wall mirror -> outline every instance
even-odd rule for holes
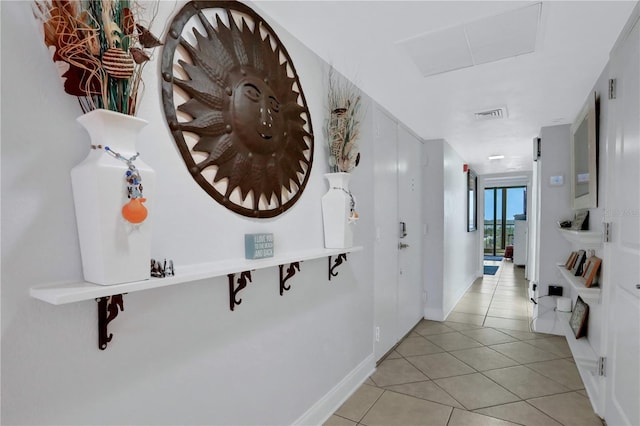
[[[571,189],[573,209],[597,208],[597,153],[598,143],[597,102],[595,91],[589,97],[584,107],[571,127]]]

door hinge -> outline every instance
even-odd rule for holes
[[[599,357],[598,360],[598,375],[604,377],[606,376],[606,357]]]
[[[607,222],[604,222],[603,225],[603,241],[606,242],[611,242],[611,223]]]
[[[616,79],[609,79],[609,86],[608,95],[608,99],[613,100],[611,99],[616,99]]]

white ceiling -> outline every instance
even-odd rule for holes
[[[606,64],[610,50],[635,5],[635,1],[543,1],[541,10],[535,52],[424,77],[401,42],[489,18],[529,6],[538,2],[506,1],[257,1],[256,6],[341,72],[353,80],[369,95],[424,139],[446,139],[465,161],[480,174],[499,173],[532,170],[532,140],[543,126],[572,123]],[[501,107],[507,107],[508,118],[482,121],[475,120],[474,113]],[[501,153],[505,159],[489,161],[487,156]]]

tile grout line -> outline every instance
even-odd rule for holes
[[[484,326],[486,321],[487,316],[492,303],[495,296],[495,292],[496,292],[498,287],[500,284],[500,278],[502,274],[502,265],[499,265],[499,266],[498,270],[499,274],[497,278],[496,284],[491,295],[491,299],[488,306],[483,319],[482,326]]]

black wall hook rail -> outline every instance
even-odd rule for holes
[[[300,262],[292,262],[287,269],[287,273],[284,277],[284,265],[279,265],[280,287],[280,295],[282,296],[284,292],[290,290],[291,287],[286,285],[286,281],[287,281],[295,275],[296,271],[300,272]]]
[[[233,312],[235,305],[239,305],[242,301],[242,299],[237,299],[237,294],[247,286],[247,282],[252,282],[251,271],[243,271],[237,281],[238,286],[236,288],[234,283],[235,277],[235,273],[228,274],[229,284],[230,310]]]
[[[95,299],[98,304],[98,324],[99,350],[106,350],[108,343],[113,339],[113,334],[107,332],[108,324],[117,317],[120,311],[124,311],[123,298],[122,293],[117,295],[107,296]]]
[[[339,254],[335,260],[333,266],[332,263],[332,256],[328,256],[329,270],[328,277],[329,281],[330,281],[332,277],[338,276],[338,272],[335,272],[335,270],[338,266],[347,261],[347,254],[345,253],[341,253],[343,254]]]

